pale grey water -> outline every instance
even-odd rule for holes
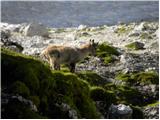
[[[1,3],[1,21],[3,22],[16,23],[31,22],[35,21],[40,22],[48,26],[55,27],[76,27],[81,24],[85,24],[90,26],[94,26],[107,24],[109,25],[113,24],[117,24],[119,22],[126,22],[124,23],[133,22],[137,22],[142,20],[151,21],[155,21],[159,19],[159,2],[157,1],[104,1],[106,2],[98,1],[100,2],[90,1],[86,2],[82,1],[73,1],[75,2],[62,1],[58,2],[54,1],[47,1],[43,2],[41,1],[37,2],[25,1],[27,2],[21,1],[4,1],[2,2]]]

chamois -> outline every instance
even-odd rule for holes
[[[73,47],[62,46],[50,45],[42,51],[41,56],[45,57],[49,62],[51,67],[55,69],[56,70],[60,70],[60,64],[65,64],[69,65],[69,68],[71,72],[75,72],[75,67],[77,62],[79,62],[79,61],[84,59],[87,55],[92,54],[90,55],[95,55],[96,51],[96,47],[98,46],[98,43],[95,43],[94,40],[90,40],[89,44],[87,44],[79,48]]]

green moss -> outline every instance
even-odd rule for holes
[[[119,55],[119,52],[115,49],[117,48],[112,47],[112,46],[105,43],[103,43],[99,45],[96,51],[97,56],[100,57],[101,57],[105,64],[111,63],[115,61],[112,56],[114,55],[118,56],[116,55]]]
[[[119,35],[121,35],[129,33],[133,28],[129,26],[127,26],[124,24],[122,25],[121,25],[115,30],[115,34],[116,33]]]
[[[84,81],[79,79],[75,74],[67,73],[58,72],[54,72],[53,74],[54,78],[56,81],[56,86],[53,90],[62,95],[62,102],[64,102],[70,105],[75,109],[77,109],[80,114],[81,117],[84,118],[99,118],[99,116],[97,112],[96,108],[93,101],[91,99],[89,95],[89,84]]]
[[[140,47],[139,46],[137,43],[138,42],[135,42],[125,45],[126,48],[134,50],[139,50],[144,48]]]
[[[115,55],[119,55],[119,52],[116,50],[117,49],[112,46],[105,44],[107,43],[103,43],[99,45],[98,44],[97,53],[98,54],[105,53],[106,51],[106,54]]]
[[[111,56],[108,56],[104,57],[104,63],[107,64],[108,64],[114,61],[113,57]]]
[[[91,93],[91,98],[96,101],[103,101],[107,102],[108,106],[112,103],[114,103],[116,100],[115,95],[112,91],[108,90],[103,89],[105,88],[99,87],[91,87],[91,91],[90,95]]]
[[[142,72],[135,74],[134,73],[131,77],[135,80],[140,81],[138,82],[142,82],[146,84],[159,84],[159,76],[156,72],[152,71],[148,71],[150,72]]]
[[[78,77],[79,77],[84,80],[85,80],[91,84],[89,85],[97,85],[95,86],[99,85],[98,86],[102,85],[107,81],[103,80],[105,79],[101,77],[101,76],[94,72],[86,71],[82,71],[84,72],[77,73]]]
[[[41,61],[37,60],[34,58],[30,57],[20,54],[4,49],[2,49],[1,54],[1,61],[3,70],[2,71],[2,77],[3,81],[2,82],[2,86],[9,86],[14,82],[18,80],[21,80],[29,88],[31,93],[35,93],[39,91],[40,85],[40,81],[45,80],[52,80],[51,73],[51,72],[47,66],[41,63]]]
[[[123,80],[130,83],[138,83],[136,82],[147,84],[159,84],[159,77],[157,73],[153,71],[148,71],[150,72],[141,72],[137,73],[123,74],[121,73],[115,76],[117,77],[115,79],[119,80]]]
[[[55,71],[51,71],[49,67],[45,65],[40,61],[34,58],[26,56],[13,52],[11,52],[7,50],[2,50],[2,70],[3,68],[2,75],[2,88],[10,88],[10,86],[14,85],[17,80],[21,80],[22,83],[19,84],[23,87],[22,91],[27,86],[30,92],[28,99],[30,99],[38,106],[38,110],[41,115],[46,116],[49,118],[68,118],[69,116],[67,117],[68,114],[63,114],[63,110],[62,110],[54,104],[59,103],[57,104],[65,103],[72,107],[71,108],[75,109],[78,113],[79,118],[98,118],[100,117],[98,112],[97,111],[94,101],[90,98],[90,91],[88,82],[79,78],[76,74],[68,73],[70,72]],[[24,112],[19,113],[15,113],[15,118],[36,118],[34,117],[40,118],[37,116],[25,117],[29,114],[25,112],[25,108],[26,107],[22,108],[17,107],[17,111],[19,112],[19,110]],[[12,115],[10,115],[11,109],[8,109],[5,116],[12,117]],[[97,77],[96,80],[100,78],[97,74],[93,74],[90,76],[94,75]],[[21,93],[21,88],[20,91]],[[13,107],[15,106],[10,106]]]
[[[22,82],[18,81],[14,82],[10,90],[11,93],[21,95],[25,97],[28,97],[30,95],[30,91],[26,85]]]
[[[143,97],[141,93],[137,90],[133,88],[122,85],[115,85],[111,83],[109,84],[107,84],[103,87],[107,90],[109,90],[115,93],[118,105],[120,103],[126,104],[130,105],[129,104],[137,105],[141,105],[139,106],[143,105]]]
[[[133,110],[132,117],[134,119],[144,119],[143,111],[142,111],[140,107],[136,106],[131,106],[132,110]]]

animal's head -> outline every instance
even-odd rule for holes
[[[98,45],[98,41],[97,43],[94,42],[94,38],[92,41],[90,38],[90,42],[89,40],[90,44],[89,42],[90,46],[91,53],[94,57],[96,54],[96,50]]]

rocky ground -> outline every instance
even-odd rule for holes
[[[38,32],[37,31],[45,27],[42,26],[33,30],[30,35],[26,26],[28,24],[24,24],[14,25],[5,23],[1,23],[1,28],[3,32],[9,36],[8,40],[15,44],[9,45],[4,37],[4,41],[1,41],[1,45],[16,51],[21,52],[24,54],[34,56],[39,56],[42,50],[50,44],[80,47],[82,45],[88,43],[89,39],[93,39],[100,44],[104,43],[113,47],[117,50],[119,54],[110,56],[115,60],[106,64],[102,58],[98,56],[94,57],[92,56],[77,64],[76,68],[76,72],[87,71],[91,71],[95,72],[102,77],[105,81],[105,83],[113,83],[116,85],[126,85],[139,91],[142,95],[146,97],[146,100],[149,100],[148,106],[145,105],[143,106],[138,105],[143,112],[145,118],[153,119],[153,118],[157,119],[159,117],[158,104],[150,106],[149,104],[153,103],[158,101],[159,97],[159,87],[157,83],[156,84],[152,82],[148,84],[144,82],[137,82],[131,85],[128,85],[128,81],[124,81],[121,77],[117,77],[119,73],[126,75],[134,74],[138,73],[153,72],[157,75],[159,72],[159,26],[158,22],[142,22],[138,23],[133,23],[127,24],[121,23],[117,25],[111,26],[107,26],[107,25],[95,27],[89,27],[81,24],[78,28],[46,28]],[[18,49],[17,44],[23,48],[24,49]],[[103,118],[107,118],[104,114],[103,114]],[[3,37],[1,34],[1,39]]]

